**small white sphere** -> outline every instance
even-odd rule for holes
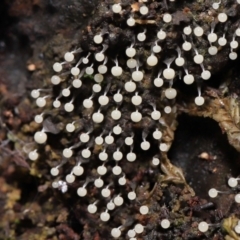
[[[122,128],[118,125],[116,126],[114,126],[113,131],[113,133],[117,135],[121,134],[122,130]]]
[[[67,102],[64,106],[65,111],[68,112],[72,112],[74,108],[74,106],[70,101],[68,104]]]
[[[165,15],[164,13],[163,20],[164,22],[168,23],[172,21],[172,17],[171,14],[167,13]]]
[[[59,108],[61,106],[61,102],[59,100],[55,100],[53,103],[54,108]]]
[[[59,169],[55,167],[56,168],[51,168],[50,172],[52,176],[57,176],[59,173]]]
[[[218,40],[218,44],[221,46],[225,46],[227,43],[227,41],[225,37],[220,37]]]
[[[69,88],[66,88],[62,90],[62,94],[64,97],[68,97],[69,96],[71,92],[70,92]]]
[[[38,98],[40,95],[40,90],[32,90],[31,92],[31,96],[34,98]]]
[[[134,59],[131,58],[127,60],[127,64],[128,68],[130,68],[131,69],[136,67],[137,65],[137,61]]]
[[[96,181],[95,179],[94,184],[97,188],[101,188],[104,184],[103,180],[100,178],[96,179]]]
[[[34,134],[34,138],[35,142],[37,142],[39,144],[44,144],[47,140],[47,134],[45,132],[39,131]]]
[[[136,49],[132,47],[130,47],[126,49],[126,55],[131,58],[135,56],[136,52]]]
[[[233,188],[237,186],[238,184],[238,180],[235,178],[232,177],[228,179],[228,185]]]
[[[79,75],[80,71],[81,70],[77,67],[72,67],[71,69],[71,73],[74,77],[75,76]]]
[[[111,231],[111,233],[112,237],[117,238],[119,238],[121,236],[121,232],[120,229],[116,228],[113,228]]]
[[[75,180],[75,176],[71,174],[68,174],[65,179],[66,179],[66,182],[69,183],[73,183]]]
[[[82,60],[82,63],[87,64],[89,63],[89,61],[88,57],[84,57]]]
[[[163,152],[167,152],[169,148],[169,146],[165,143],[161,143],[159,147],[159,149]]]
[[[75,166],[73,169],[73,173],[77,176],[81,176],[83,174],[84,170],[85,169],[81,166]]]
[[[177,92],[174,88],[169,88],[165,90],[165,94],[166,98],[171,99],[172,99],[176,98]]]
[[[154,81],[154,85],[157,87],[161,87],[162,86],[164,82],[162,78],[155,78]]]
[[[191,50],[192,46],[193,45],[189,42],[185,41],[182,45],[183,50],[187,51]]]
[[[238,42],[236,40],[232,40],[230,43],[230,47],[233,49],[239,48],[238,47]]]
[[[155,66],[158,62],[158,60],[156,56],[152,55],[150,55],[147,59],[147,64],[150,66]]]
[[[82,151],[81,155],[82,153],[82,157],[87,158],[89,158],[91,155],[91,151],[89,149],[86,149],[82,150]]]
[[[141,144],[141,149],[146,151],[147,150],[150,148],[150,143],[147,141],[143,141]]]
[[[132,191],[128,193],[128,197],[130,200],[134,200],[136,197],[136,193],[133,191]]]
[[[217,10],[219,7],[219,3],[216,2],[212,4],[213,9]]]
[[[170,221],[167,219],[163,219],[161,222],[161,227],[164,229],[166,229],[170,227]]]
[[[127,82],[126,82],[124,86],[126,91],[128,92],[132,92],[136,90],[136,85],[133,81],[129,81]]]
[[[183,57],[179,57],[175,59],[175,61],[176,65],[180,67],[184,65],[185,63],[185,61]]]
[[[98,99],[99,104],[103,106],[107,105],[109,102],[109,98],[105,95],[101,95]]]
[[[132,79],[137,82],[141,81],[143,78],[143,72],[138,70],[134,71],[133,71],[132,75]]]
[[[144,5],[140,7],[140,12],[143,16],[144,15],[148,14],[149,10],[147,6]]]
[[[67,158],[70,158],[72,156],[73,152],[70,148],[65,148],[63,151],[63,156]]]
[[[107,168],[104,166],[99,166],[97,169],[98,174],[101,175],[105,175],[107,171]]]
[[[164,112],[168,114],[171,113],[172,109],[170,106],[166,106],[165,108],[164,106]]]
[[[119,120],[121,117],[121,112],[117,109],[116,109],[112,111],[111,114],[112,119],[117,120]]]
[[[157,34],[158,39],[163,40],[166,38],[166,32],[162,30],[160,30]]]
[[[121,75],[123,71],[121,67],[119,66],[114,66],[113,68],[112,66],[111,72],[113,76],[117,77]]]
[[[216,198],[218,196],[218,192],[215,188],[211,188],[208,192],[208,195],[212,198]]]
[[[131,162],[135,161],[136,159],[136,154],[132,152],[131,152],[126,155],[128,156],[126,156],[128,161]]]
[[[158,140],[162,138],[162,132],[157,129],[153,132],[153,138],[157,140]]]
[[[211,44],[212,43],[217,41],[217,34],[213,33],[209,33],[211,34],[208,34],[208,40]]]
[[[102,62],[104,60],[105,56],[102,52],[97,53],[95,54],[95,58],[98,62]]]
[[[37,115],[34,117],[34,121],[37,123],[42,123],[43,119],[43,116],[41,115]]]
[[[131,115],[131,119],[133,122],[137,122],[141,121],[142,117],[142,114],[140,112],[136,111],[134,112],[132,112]]]
[[[103,81],[104,77],[102,74],[98,73],[94,75],[94,78],[95,82],[100,83]]]
[[[165,70],[164,68],[163,74],[164,78],[167,78],[165,79],[170,80],[174,78],[175,76],[175,70],[171,68],[166,68]]]
[[[114,152],[113,155],[113,159],[117,161],[120,161],[121,160],[123,156],[122,152],[121,152],[118,150]]]
[[[143,31],[143,33],[140,33],[137,35],[137,39],[141,42],[145,41],[146,37],[146,35]]]
[[[102,113],[101,112],[97,112],[92,115],[92,120],[96,123],[101,123],[103,121],[104,117]]]
[[[120,13],[122,10],[122,8],[120,4],[113,4],[112,7],[112,11],[115,13]]]
[[[159,120],[161,116],[161,115],[160,111],[156,110],[154,110],[151,114],[152,119],[155,120]]]
[[[87,209],[89,213],[93,214],[96,213],[97,209],[96,205],[94,204],[89,204]]]
[[[240,203],[240,194],[236,194],[235,197],[235,201],[236,203]]]
[[[111,193],[111,191],[107,188],[103,188],[105,189],[102,189],[101,193],[103,197],[109,197]]]
[[[228,17],[226,14],[227,13],[220,13],[219,12],[218,17],[219,22],[223,23],[227,21]]]
[[[85,70],[86,74],[91,75],[93,74],[94,70],[92,67],[87,67]]]
[[[131,16],[127,21],[127,25],[131,27],[135,25],[135,18],[134,20]]]
[[[131,98],[132,103],[136,106],[140,105],[142,102],[142,97],[138,95],[136,95]]]
[[[61,81],[60,77],[55,75],[54,74],[51,78],[51,83],[54,85],[58,85]]]
[[[203,55],[199,54],[198,54],[194,56],[194,62],[197,64],[201,64],[202,63],[204,59]]]
[[[103,141],[104,141],[102,137],[100,136],[99,136],[95,138],[95,143],[98,145],[102,145]]]
[[[148,206],[143,205],[143,206],[140,207],[140,210],[139,210],[142,215],[144,215],[148,214],[149,210]]]
[[[121,206],[122,205],[124,201],[122,197],[120,196],[118,196],[114,198],[114,204],[117,206]]]
[[[126,178],[125,177],[121,177],[120,179],[119,177],[118,183],[121,185],[125,185],[126,183]]]
[[[238,55],[237,54],[236,52],[232,52],[229,54],[229,58],[232,60],[236,60]]]
[[[238,27],[235,32],[236,34],[236,36],[240,37],[240,27]],[[239,2],[240,5],[240,0],[238,0]]]
[[[198,106],[202,106],[203,105],[205,101],[203,97],[201,96],[197,96],[195,99],[195,104]]]
[[[36,103],[38,107],[44,107],[46,104],[46,99],[43,97],[39,97],[38,99],[37,97]]]
[[[127,236],[131,238],[135,237],[136,233],[133,229],[130,229],[127,234],[129,235]]]
[[[53,70],[56,72],[60,72],[62,70],[62,66],[61,63],[57,62],[53,64]]]
[[[125,144],[129,146],[131,146],[133,143],[133,137],[126,137],[125,140]]]
[[[110,135],[109,135],[105,137],[105,143],[110,144],[108,145],[113,144],[114,140],[114,137]]]
[[[152,50],[154,53],[158,53],[161,52],[162,48],[158,45],[154,45],[156,46],[153,46]]]
[[[34,161],[38,159],[39,155],[36,150],[29,152],[28,157],[30,160]]]
[[[201,74],[202,79],[206,80],[210,79],[211,76],[211,72],[207,70],[204,70]]]
[[[158,166],[160,164],[160,160],[158,158],[154,158],[152,159],[152,163],[154,166]]]
[[[143,232],[144,230],[144,228],[142,224],[136,224],[134,228],[135,232],[139,234]]]
[[[72,83],[73,87],[76,88],[80,88],[82,85],[82,81],[79,79],[74,79]]]
[[[107,153],[103,151],[103,153],[102,151],[99,155],[99,159],[102,161],[106,161],[108,157],[108,154]]]
[[[74,59],[74,54],[71,52],[66,52],[64,56],[65,61],[70,62],[72,62]]]
[[[84,143],[88,142],[90,138],[89,134],[85,133],[82,133],[80,136],[80,141]]]
[[[216,46],[212,46],[208,48],[208,53],[211,55],[216,55],[218,52],[218,50]]]
[[[99,65],[98,68],[98,72],[101,74],[105,74],[107,71],[107,67],[104,65]]]
[[[78,187],[77,194],[81,197],[82,197],[86,196],[87,192],[87,191],[84,187],[80,187],[79,189]]]
[[[102,43],[103,39],[103,37],[99,34],[97,35],[95,35],[93,39],[96,44],[98,44]]]
[[[183,31],[185,35],[190,35],[192,32],[192,30],[190,26],[188,26],[184,28]]]
[[[204,32],[202,27],[197,26],[197,27],[194,28],[194,32],[195,36],[200,37],[202,36]]]
[[[185,75],[183,79],[185,84],[189,85],[193,83],[194,81],[194,76],[192,74],[188,74],[186,75]]]
[[[236,225],[234,229],[237,234],[240,234],[240,225]]]
[[[107,204],[107,209],[109,210],[113,210],[115,208],[115,204],[111,201]]]
[[[207,222],[203,221],[199,223],[198,225],[198,229],[200,232],[204,232],[203,233],[208,231],[209,226]]]
[[[52,187],[54,188],[58,188],[59,186],[58,182],[52,182]]]
[[[103,212],[102,214],[101,212],[100,218],[102,221],[107,222],[110,218],[110,214],[107,212]]]
[[[115,93],[117,94],[114,94],[113,98],[115,102],[119,103],[120,102],[123,100],[123,95],[119,93]]]
[[[90,99],[85,99],[83,102],[83,106],[88,109],[92,107],[93,105],[93,101]]]

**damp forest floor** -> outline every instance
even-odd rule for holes
[[[31,132],[26,128],[35,115],[35,104],[30,97],[30,91],[40,86],[41,79],[36,76],[32,77],[36,69],[41,69],[48,64],[47,56],[43,55],[41,50],[52,36],[52,30],[69,40],[80,21],[83,27],[91,17],[98,0],[84,1],[69,0],[67,6],[65,1],[29,0],[14,0],[10,1],[4,0],[0,2],[0,220],[0,240],[55,240],[59,239],[64,240],[87,239],[80,236],[83,229],[74,213],[75,209],[71,199],[66,198],[59,192],[54,191],[38,176],[31,174],[31,164],[24,154],[21,148],[31,137]],[[181,167],[188,183],[200,198],[207,198],[208,189],[213,187],[224,188],[228,174],[238,176],[240,168],[240,154],[228,142],[227,137],[221,130],[217,123],[210,118],[194,117],[182,113],[178,118],[178,126],[173,144],[169,153],[169,158],[174,165]],[[218,205],[223,212],[228,212],[231,206],[228,199],[223,195]],[[201,153],[206,153],[209,158],[202,158]],[[92,239],[97,240],[102,239],[97,235]],[[68,40],[63,40],[67,46]],[[61,43],[59,39],[59,49]]]

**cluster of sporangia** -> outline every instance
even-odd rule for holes
[[[177,74],[181,69],[184,73],[183,80],[186,85],[194,84],[195,76],[188,71],[184,55],[191,53],[193,62],[201,68],[201,80],[206,81],[211,78],[211,72],[205,68],[204,56],[200,54],[190,39],[207,37],[209,43],[208,54],[214,58],[221,49],[229,49],[229,58],[234,61],[237,57],[238,41],[240,37],[240,27],[235,29],[235,33],[227,33],[222,36],[216,34],[213,27],[210,32],[206,33],[201,26],[189,24],[182,29],[183,42],[176,50],[176,56],[161,58],[161,45],[168,37],[167,26],[171,25],[172,19],[171,13],[163,12],[161,22],[162,28],[156,30],[155,39],[148,39],[148,30],[147,25],[143,25],[143,31],[138,33],[134,41],[130,40],[123,56],[108,57],[107,51],[108,47],[104,42],[110,32],[96,32],[93,41],[96,47],[102,46],[102,50],[94,52],[86,52],[80,49],[65,53],[63,62],[55,62],[52,69],[57,73],[51,77],[54,91],[50,94],[43,96],[44,89],[33,90],[31,94],[39,108],[47,107],[51,106],[68,121],[64,129],[61,133],[71,139],[71,135],[78,134],[78,142],[72,142],[62,150],[62,157],[67,160],[50,169],[50,174],[57,178],[52,184],[53,188],[60,189],[64,194],[70,185],[79,181],[79,186],[76,194],[81,198],[88,197],[89,188],[95,187],[100,198],[94,202],[90,202],[86,210],[92,214],[98,214],[103,222],[111,220],[111,213],[117,208],[127,203],[136,201],[138,197],[136,189],[130,185],[131,179],[123,170],[123,166],[128,162],[137,162],[143,151],[149,151],[152,144],[158,144],[160,152],[167,152],[169,148],[168,144],[162,141],[162,130],[164,126],[164,117],[174,111],[174,100],[177,95],[177,91],[173,86],[174,80],[180,81]],[[126,234],[126,238],[135,239],[144,232],[144,225],[136,221],[131,229],[121,225],[113,227],[111,234],[114,239]],[[148,16],[150,0],[141,1],[139,9],[132,13],[126,20],[126,27],[135,28],[137,24],[135,16]],[[143,89],[147,72],[156,70],[160,61],[166,67],[158,71],[153,79],[148,90],[154,102],[145,101]],[[212,8],[218,11],[216,22],[223,27],[228,18],[227,14],[221,11],[221,1],[212,3]],[[137,125],[147,118],[154,122],[154,128],[142,129],[142,139],[136,139]],[[150,53],[145,62],[140,62],[137,56],[138,48],[136,43],[145,43],[146,49]],[[42,131],[37,131],[34,136],[35,142],[41,145],[46,143],[48,138],[47,129],[43,127]],[[119,2],[109,7],[115,16],[120,15],[125,7]],[[201,88],[197,86],[195,104],[199,106],[204,105],[204,99],[201,95]],[[152,212],[146,203],[139,207],[139,214],[146,215]],[[171,227],[171,219],[163,218],[160,225],[163,230]],[[159,166],[160,162],[159,158],[150,155],[151,161],[149,165],[153,168]],[[89,119],[85,127],[81,125],[83,111],[87,111]],[[47,112],[43,112],[35,117],[35,121],[41,125]],[[39,157],[38,149],[29,152],[29,158],[34,161]],[[205,222],[201,222],[198,227],[199,231],[204,232],[208,230],[209,224]],[[229,180],[229,187],[236,187],[238,179],[233,178]],[[216,197],[219,192],[212,188],[209,193],[210,197]],[[98,176],[93,180],[89,180],[89,176],[94,169]],[[236,202],[240,204],[240,194],[236,194]],[[69,164],[70,158],[75,160],[74,167]],[[128,80],[122,80],[123,74],[128,74]],[[110,181],[117,178],[118,186]],[[68,171],[67,175],[59,178],[60,174]],[[236,233],[240,233],[239,225],[235,229]],[[140,147],[136,145],[136,140],[141,142]],[[98,151],[92,151],[98,145]],[[158,99],[163,99],[160,105]],[[91,166],[98,166],[92,170]],[[87,199],[94,199],[93,195]],[[235,3],[240,4],[239,0]],[[138,152],[133,150],[137,148]]]

